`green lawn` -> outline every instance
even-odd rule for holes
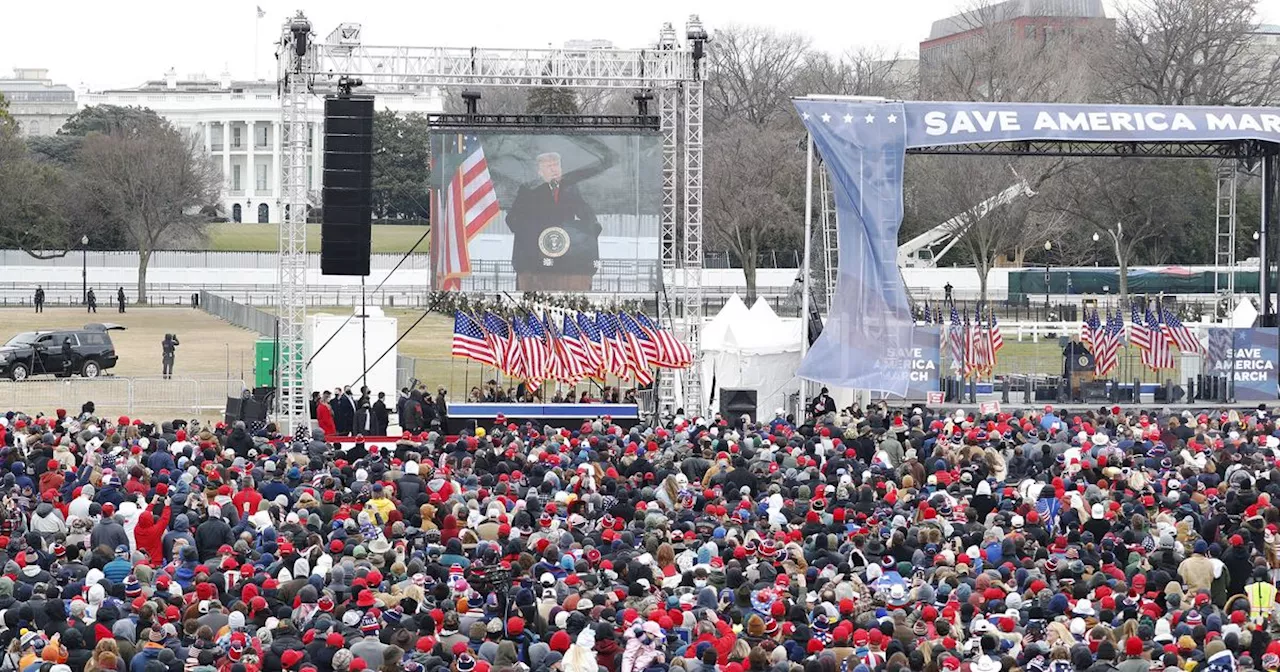
[[[275,252],[278,248],[278,224],[237,223],[222,223],[209,225],[207,251],[244,252]],[[372,230],[372,253],[404,253],[410,251],[429,228],[425,226],[399,225],[373,225]],[[312,252],[320,252],[321,234],[319,224],[308,224],[307,249]],[[414,251],[424,253],[428,251],[428,240],[423,239]]]

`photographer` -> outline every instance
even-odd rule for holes
[[[176,349],[180,344],[176,334],[169,333],[165,335],[162,345],[162,374],[165,379],[171,379],[175,361]]]

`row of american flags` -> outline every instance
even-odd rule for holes
[[[1174,314],[1166,308],[1146,306],[1141,312],[1137,304],[1130,304],[1129,344],[1139,348],[1141,364],[1155,371],[1175,369],[1174,348],[1186,354],[1205,354],[1205,349],[1187,326]],[[1098,364],[1096,368],[1101,368],[1103,355],[1099,354],[1099,348],[1108,355],[1110,367],[1104,371],[1109,372],[1114,366],[1123,337],[1124,327],[1123,311],[1118,307],[1114,314],[1107,308],[1107,325],[1103,326],[1096,310],[1083,322],[1081,329],[1081,340],[1093,349]]]
[[[994,369],[1003,341],[996,316],[992,312],[985,315],[976,307],[972,321],[967,315],[963,317],[952,303],[949,323],[945,320],[941,306],[925,307],[922,322],[943,326],[945,343],[949,349],[953,364],[965,377],[989,375]],[[1187,326],[1167,308],[1150,306],[1140,309],[1137,304],[1129,304],[1130,319],[1127,339],[1129,344],[1139,349],[1141,363],[1154,371],[1175,369],[1174,349],[1189,354],[1203,354],[1205,349]],[[1102,376],[1111,373],[1119,363],[1119,353],[1126,341],[1124,311],[1118,306],[1114,312],[1108,306],[1104,317],[1095,309],[1085,317],[1080,326],[1081,341],[1093,352],[1095,359],[1095,375]]]
[[[964,377],[991,375],[998,360],[998,354],[1004,345],[996,316],[992,312],[985,315],[976,306],[972,322],[965,314],[962,322],[961,313],[953,303],[950,308],[950,324],[945,323],[941,307],[937,305],[932,311],[925,307],[924,322],[930,324],[935,322],[945,328],[944,334],[945,344],[949,349],[954,368],[959,370]]]
[[[581,312],[565,313],[558,321],[547,311],[540,317],[532,312],[517,313],[507,318],[486,310],[484,314],[456,311],[451,354],[494,367],[511,377],[522,380],[532,392],[546,382],[555,381],[573,385],[587,378],[603,380],[608,374],[646,386],[654,381],[654,368],[682,369],[692,365],[694,358],[690,348],[657,322],[640,313],[600,312],[593,315]]]

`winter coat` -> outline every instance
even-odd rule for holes
[[[152,566],[157,566],[164,561],[164,553],[162,541],[164,532],[170,521],[170,514],[171,510],[169,506],[163,506],[160,518],[156,520],[151,508],[144,509],[139,516],[137,525],[134,530],[134,535],[137,548],[148,555]]]
[[[68,528],[61,512],[56,509],[51,503],[42,502],[37,508],[31,519],[30,529],[43,535],[67,535]]]

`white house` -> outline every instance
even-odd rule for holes
[[[279,175],[280,156],[281,107],[275,81],[235,81],[225,71],[217,81],[203,75],[193,75],[181,80],[172,69],[160,80],[150,80],[135,88],[107,90],[82,94],[77,100],[81,107],[104,104],[145,107],[153,110],[181,129],[198,137],[213,160],[221,166],[224,182],[222,202],[225,215],[233,221],[256,222],[279,222],[281,213]],[[323,97],[316,96],[308,106],[309,188],[318,191],[322,185]],[[376,95],[376,110],[390,109],[402,113],[439,113],[443,106],[439,94],[392,93]]]

